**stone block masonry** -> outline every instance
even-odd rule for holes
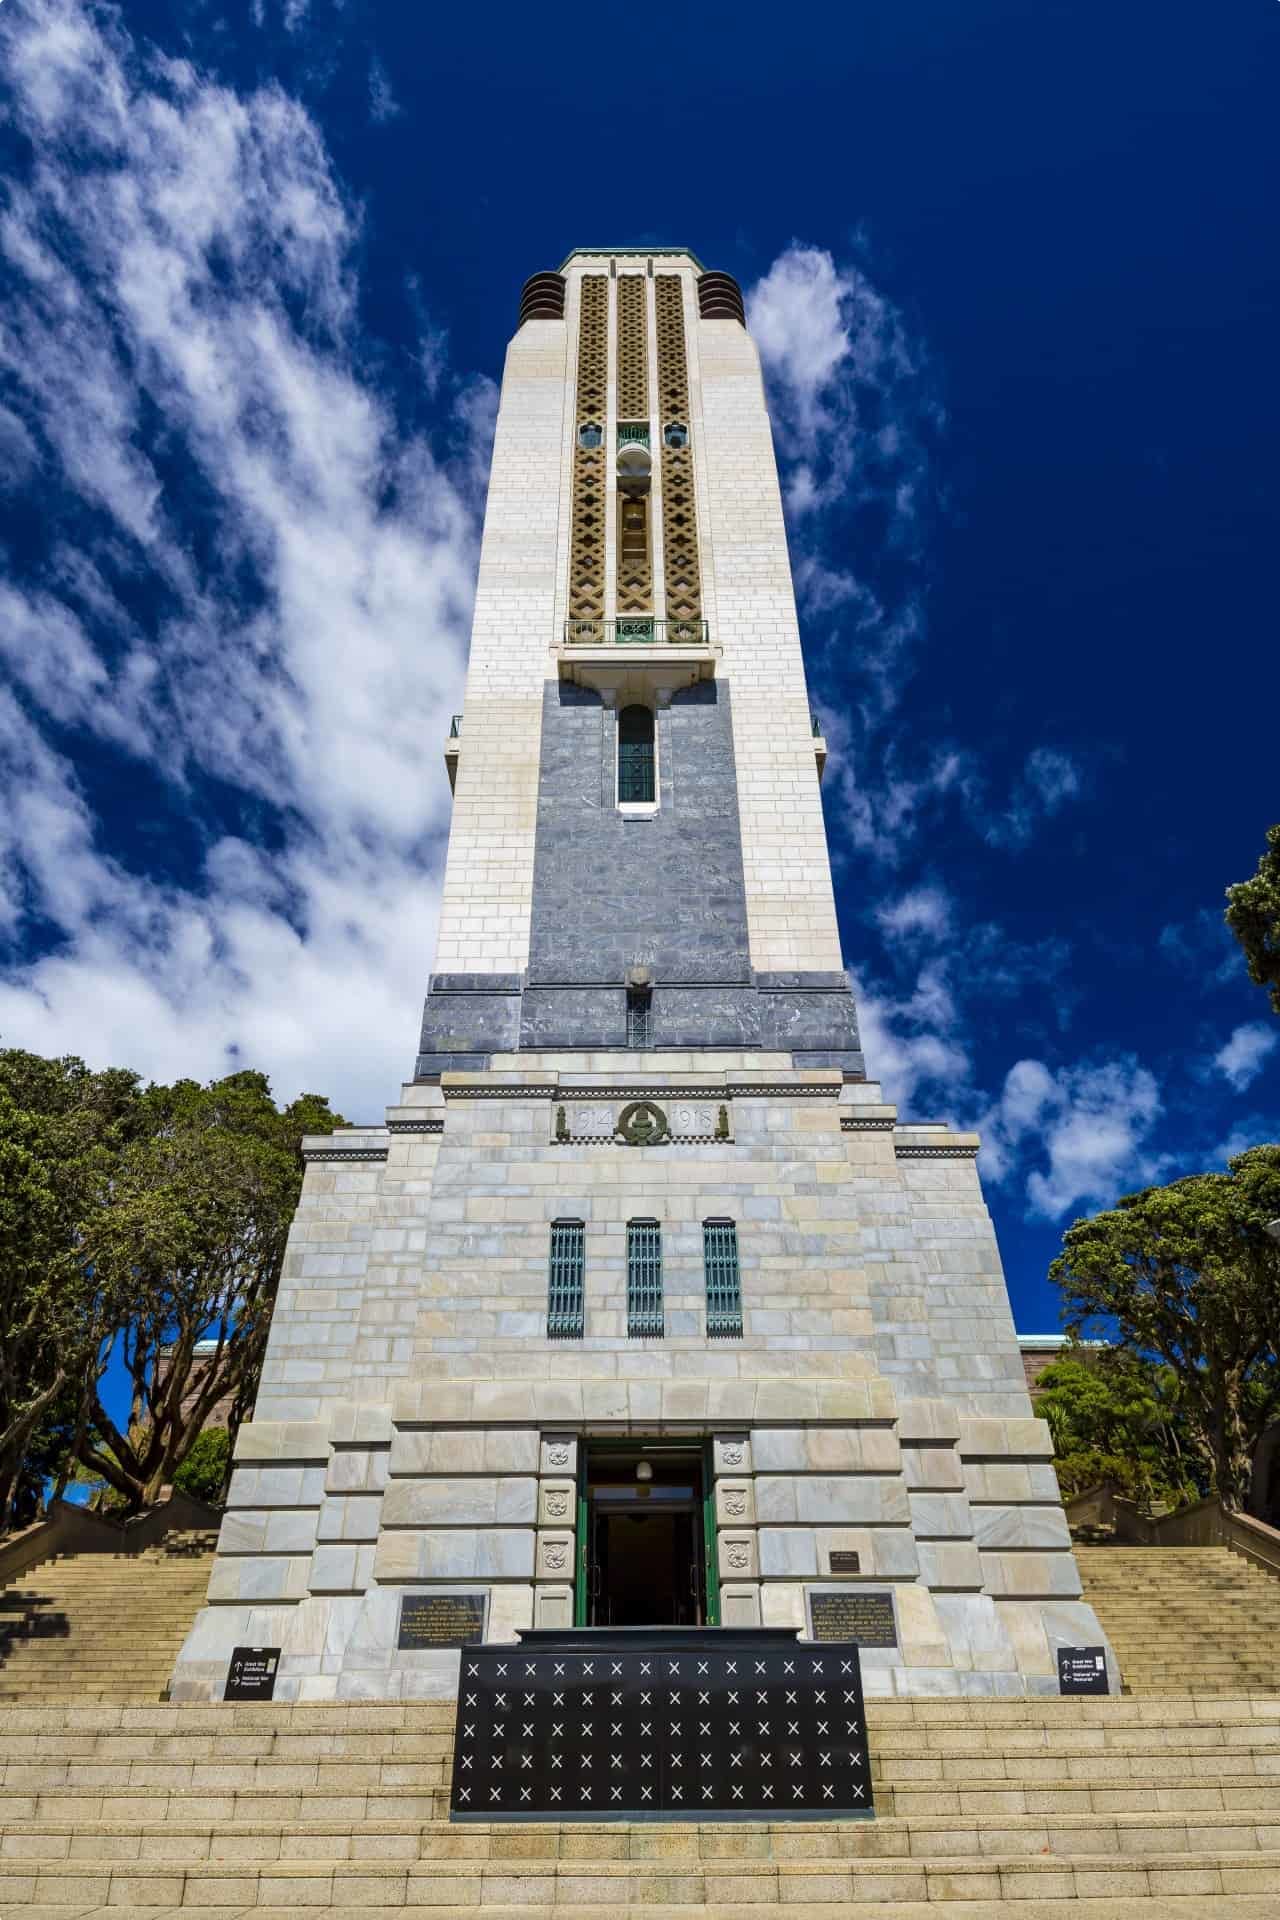
[[[869,1692],[1015,1695],[1056,1690],[1055,1646],[1104,1643],[1076,1575],[1043,1424],[1032,1416],[970,1135],[901,1126],[875,1086],[766,1056],[653,1055],[619,1070],[617,1056],[520,1053],[496,1059],[489,1070],[407,1087],[386,1126],[312,1142],[254,1422],[243,1429],[210,1595],[174,1674],[174,1698],[219,1698],[233,1644],[282,1645],[279,1697],[307,1700],[449,1697],[456,1683],[458,1653],[397,1648],[400,1597],[463,1585],[487,1594],[490,1638],[527,1624],[572,1625],[576,1478],[586,1441],[623,1435],[710,1440],[724,1618],[807,1629],[811,1595],[832,1583],[892,1594],[899,1645],[864,1653]],[[660,1340],[627,1335],[626,1224],[639,1216],[661,1224],[666,1328]],[[583,1338],[546,1338],[549,1227],[568,1216],[584,1222]],[[708,1340],[702,1221],[736,1222],[743,1334]],[[677,1123],[669,1144],[637,1147],[609,1136],[557,1140],[556,1110],[614,1115],[643,1094]],[[705,1116],[726,1108],[730,1138],[716,1140]]]
[[[665,249],[580,251],[538,283],[507,355],[485,519],[439,931],[414,1076],[384,1121],[310,1142],[253,1421],[243,1428],[209,1593],[172,1679],[175,1699],[219,1699],[234,1645],[280,1647],[278,1698],[307,1702],[452,1698],[459,1651],[430,1641],[429,1621],[475,1619],[498,1641],[529,1625],[760,1625],[814,1632],[841,1613],[866,1622],[868,1693],[1009,1696],[1055,1692],[1057,1647],[1105,1644],[1080,1588],[1043,1425],[1033,1418],[972,1135],[902,1121],[868,1080],[838,938],[808,691],[759,358],[723,276],[701,289],[693,255]]]

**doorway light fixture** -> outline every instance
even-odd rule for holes
[[[653,1466],[648,1460],[643,1459],[637,1462],[635,1472],[637,1481],[644,1483],[652,1482],[653,1477]]]

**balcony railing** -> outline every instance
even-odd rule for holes
[[[635,616],[608,620],[568,619],[565,623],[565,646],[658,646],[705,647],[709,644],[708,625],[705,619],[671,620],[646,616]]]

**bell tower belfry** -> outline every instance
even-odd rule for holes
[[[819,789],[825,749],[811,716],[765,394],[737,283],[680,249],[582,249],[527,282],[504,368],[463,714],[446,756],[455,793],[438,939],[413,1076],[384,1122],[312,1141],[254,1415],[242,1432],[209,1598],[177,1662],[174,1698],[220,1699],[233,1646],[279,1646],[278,1699],[452,1697],[466,1633],[502,1640],[523,1626],[765,1625],[861,1637],[868,1695],[1056,1693],[1058,1647],[1106,1644],[1081,1590],[1043,1423],[1033,1418],[972,1135],[901,1120],[867,1076],[840,949]]]

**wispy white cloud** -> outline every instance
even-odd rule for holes
[[[946,890],[934,883],[912,889],[895,899],[886,902],[877,909],[876,917],[884,934],[891,940],[915,941],[924,938],[935,942],[950,932],[952,917],[952,901]]]
[[[1183,985],[1202,990],[1213,989],[1244,977],[1244,962],[1220,910],[1202,908],[1186,921],[1166,924],[1160,931],[1157,944],[1160,955],[1176,969]]]
[[[765,371],[792,538],[796,584],[802,610],[828,630],[816,651],[842,679],[842,699],[850,696],[877,718],[896,706],[907,671],[906,662],[923,635],[923,586],[913,567],[931,500],[926,440],[942,418],[922,349],[901,312],[856,262],[839,262],[825,249],[793,240],[747,295],[748,314]],[[847,533],[859,513],[874,521],[874,535],[856,546]],[[904,564],[893,574],[877,563],[888,554]],[[855,565],[851,556],[860,549],[867,564]]]
[[[1166,1163],[1152,1148],[1151,1135],[1163,1111],[1159,1087],[1152,1073],[1130,1056],[1101,1063],[1086,1063],[1054,1070],[1038,1059],[1021,1059],[1008,1072],[999,1098],[981,1120],[983,1174],[997,1184],[1022,1181],[1029,1217],[1058,1221],[1074,1207],[1110,1205],[1125,1189],[1158,1178]]]
[[[1276,1023],[1255,1022],[1238,1025],[1213,1059],[1213,1066],[1228,1082],[1235,1092],[1244,1092],[1263,1071],[1265,1063],[1280,1041]]]
[[[958,1099],[962,1099],[970,1086],[971,1058],[960,1037],[953,1004],[942,972],[927,968],[921,971],[914,990],[901,997],[875,991],[854,979],[862,1043],[869,1074],[882,1083],[886,1098],[897,1104],[905,1116],[924,1117],[919,1108],[928,1104],[930,1118],[949,1117]]]
[[[1069,754],[1056,748],[1038,747],[1028,755],[1021,775],[1015,784],[1007,809],[989,818],[985,828],[985,837],[992,846],[1018,849],[1030,844],[1039,825],[1081,794],[1084,782],[1079,767]]]
[[[919,450],[902,411],[893,403],[909,395],[912,413],[921,406],[920,355],[900,312],[857,265],[838,265],[830,251],[795,241],[780,255],[748,294],[749,320],[770,383],[774,422],[788,456],[786,480],[789,510],[796,517],[869,492],[884,500],[886,479],[894,482],[889,499],[897,532],[916,516]]]
[[[370,116],[375,123],[383,124],[399,116],[403,111],[394,94],[389,76],[380,58],[375,54],[370,60],[369,76]]]
[[[405,431],[369,377],[355,319],[354,218],[307,112],[274,86],[243,95],[131,39],[113,13],[91,14],[71,0],[33,0],[0,16],[0,50],[17,123],[33,144],[30,172],[11,184],[0,235],[10,283],[0,357],[17,426],[78,506],[77,549],[53,547],[40,576],[14,570],[2,591],[0,646],[19,695],[0,714],[0,779],[11,796],[0,843],[0,899],[13,945],[0,988],[0,1031],[7,1042],[130,1062],[155,1073],[212,1072],[239,1058],[267,1066],[285,1094],[319,1079],[347,1109],[375,1113],[408,1065],[431,948],[447,787],[434,754],[458,699],[477,532],[478,463],[493,422],[490,388],[457,383],[444,454]],[[204,844],[203,865],[186,885],[164,884],[110,853],[64,745],[75,734],[155,771]],[[231,800],[221,827],[206,821],[202,794],[210,777]],[[156,613],[142,623],[121,610],[141,579]],[[265,807],[274,823],[266,836],[233,825]]]

